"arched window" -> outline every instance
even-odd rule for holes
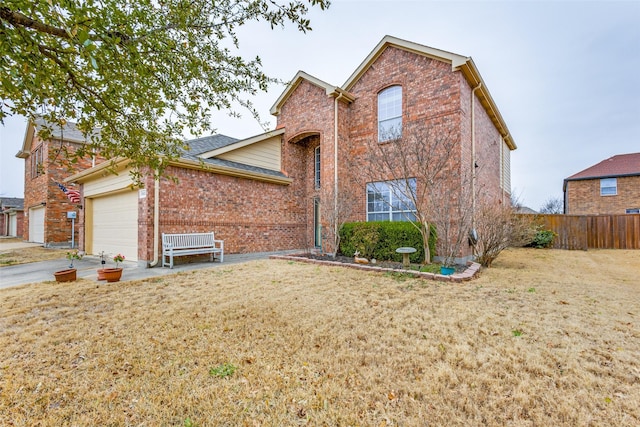
[[[401,137],[402,133],[402,86],[392,86],[378,93],[378,140],[381,142]]]

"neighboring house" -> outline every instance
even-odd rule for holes
[[[515,208],[515,212],[521,214],[530,214],[535,215],[540,213],[531,208],[524,206],[518,206]]]
[[[15,156],[25,159],[24,193],[24,221],[23,240],[40,243],[48,247],[70,247],[72,240],[72,228],[74,228],[74,242],[78,243],[78,227],[69,216],[79,216],[82,206],[80,198],[74,196],[79,189],[78,186],[63,184],[65,178],[79,171],[95,166],[95,159],[82,159],[74,164],[67,162],[65,152],[73,152],[86,140],[71,122],[54,128],[50,139],[42,140],[37,133],[46,124],[41,118],[29,123],[26,130],[22,148]],[[58,184],[62,185],[70,193],[65,193]]]
[[[23,210],[24,200],[21,198],[12,198],[4,197],[0,199],[0,210],[1,214],[0,221],[0,235],[5,236],[17,237],[22,238],[23,234],[23,228],[24,214]]]
[[[169,164],[165,172],[178,181],[163,178],[155,182],[151,173],[144,175],[144,188],[133,188],[126,160],[118,161],[119,175],[108,174],[103,163],[67,178],[69,185],[81,184],[85,209],[81,210],[80,242],[88,253],[123,253],[130,260],[136,260],[142,265],[156,265],[159,257],[161,233],[214,231],[217,238],[225,240],[225,252],[234,253],[310,248],[331,249],[331,242],[323,231],[329,221],[323,206],[333,207],[337,198],[328,189],[338,188],[341,196],[349,198],[356,205],[349,220],[400,219],[394,202],[376,211],[368,211],[367,193],[373,184],[383,188],[388,177],[380,176],[369,182],[356,173],[367,166],[361,164],[368,140],[381,141],[384,130],[391,127],[434,126],[446,119],[454,123],[463,167],[475,170],[475,185],[482,189],[482,198],[497,203],[510,203],[510,151],[516,148],[505,123],[471,59],[414,43],[386,36],[342,86],[336,86],[299,71],[271,109],[277,120],[277,129],[243,140],[217,135],[188,141],[189,148],[182,157]],[[469,256],[472,250],[467,246],[460,255]]]
[[[565,213],[576,215],[625,214],[640,213],[640,153],[616,155],[571,176],[565,179],[563,186]]]

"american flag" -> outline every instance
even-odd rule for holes
[[[79,204],[81,201],[81,196],[79,191],[66,188],[63,184],[55,182],[58,186],[65,194],[70,201],[72,203]]]

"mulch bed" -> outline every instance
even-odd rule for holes
[[[387,261],[378,261],[374,264],[364,264],[356,263],[354,257],[350,257],[338,255],[334,258],[328,255],[306,252],[284,256],[276,255],[269,257],[276,259],[284,259],[330,265],[343,265],[346,267],[372,271],[403,273],[410,274],[414,276],[429,279],[460,282],[470,280],[477,277],[481,265],[473,262],[466,266],[456,266],[455,274],[446,276],[438,273],[422,272],[419,271],[421,264],[410,264],[406,270],[401,262]]]
[[[309,253],[307,254],[295,255],[301,257],[306,257],[310,259],[325,261],[333,261],[348,264],[356,264],[354,257],[350,257],[342,255],[338,255],[334,258],[329,255],[326,255]],[[402,262],[390,261],[376,261],[375,263],[361,264],[362,265],[367,265],[375,267],[394,269],[405,269]],[[407,269],[419,271],[423,264],[411,263]],[[461,273],[466,270],[467,266],[457,265],[456,268],[456,273]]]

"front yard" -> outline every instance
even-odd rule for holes
[[[0,240],[0,268],[8,266],[32,262],[59,259],[64,258],[70,249],[62,249],[44,248],[40,246],[24,247],[18,247],[12,248],[12,246],[22,243],[22,239],[12,238],[4,238]]]
[[[521,249],[505,251],[476,281],[454,284],[276,260],[262,261],[177,274],[151,280],[105,284],[86,281],[64,284],[49,282],[0,290],[0,425],[160,425],[173,426],[410,425],[602,425],[635,426],[640,424],[640,252],[607,250],[583,252]]]

